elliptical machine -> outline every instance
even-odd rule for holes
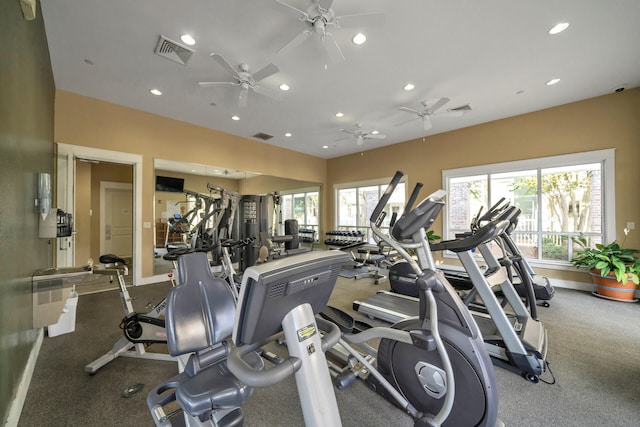
[[[420,289],[420,316],[388,327],[371,328],[359,333],[351,333],[348,322],[335,310],[325,312],[332,321],[329,325],[339,324],[344,332],[337,342],[368,369],[378,392],[391,400],[413,417],[416,426],[487,426],[502,425],[497,419],[498,399],[494,371],[475,322],[442,274],[436,270],[425,236],[425,229],[431,225],[443,206],[442,194],[436,193],[424,200],[414,209],[409,208],[393,227],[391,237],[379,231],[384,216],[383,209],[404,173],[398,171],[371,215],[371,227],[375,234],[401,254],[412,266],[416,275],[415,285]],[[340,420],[332,388],[328,386],[329,376],[323,352],[335,342],[335,332],[312,316],[324,309],[338,272],[313,266],[328,261],[339,270],[341,259],[334,254],[338,251],[329,251],[325,254],[313,253],[248,269],[244,277],[233,336],[237,348],[230,353],[228,367],[239,380],[251,386],[262,387],[271,385],[294,373],[307,426],[340,426]],[[241,359],[274,336],[282,327],[290,357],[277,367],[257,372]],[[365,351],[378,356],[378,369],[350,344],[357,344]],[[378,351],[367,345],[366,341],[380,339]],[[319,340],[318,327],[326,331],[325,339]],[[418,255],[419,263],[406,250],[411,249]]]

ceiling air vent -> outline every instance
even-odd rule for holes
[[[461,112],[471,111],[471,106],[468,104],[465,105],[450,109],[449,111],[463,111]]]
[[[257,133],[252,137],[266,141],[272,138],[274,136],[263,133],[259,132],[261,133]]]
[[[187,63],[195,51],[192,50],[185,46],[179,44],[161,35],[156,46],[155,53],[172,61],[183,65],[187,65]]]

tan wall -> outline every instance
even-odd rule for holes
[[[275,176],[285,176],[301,181],[326,182],[326,160],[228,134],[82,96],[57,89],[55,104],[55,142],[142,155],[142,199],[144,203],[142,211],[142,221],[155,222],[152,202],[154,194],[154,158],[211,165]],[[154,229],[142,229],[142,253],[153,254]],[[150,255],[142,260],[142,277],[153,276],[153,259]]]
[[[637,164],[640,159],[640,88],[626,91],[462,129],[415,140],[357,154],[328,160],[327,169],[327,186],[330,190],[336,184],[392,176],[396,170],[401,170],[409,176],[409,189],[419,181],[424,183],[423,195],[442,186],[442,170],[610,148],[615,148],[616,185],[616,218],[618,239],[627,221],[634,221],[639,229],[629,235],[626,247],[640,247],[640,201],[638,189],[640,182],[640,169]],[[589,281],[583,273],[554,271],[548,270],[539,273],[568,280]],[[324,222],[329,227],[335,223],[333,197],[327,197],[328,220]],[[433,227],[438,235],[442,230],[441,218]]]
[[[322,191],[322,221],[326,228],[334,225],[333,184],[392,176],[398,168],[408,174],[409,186],[418,181],[424,182],[426,190],[442,187],[441,171],[447,169],[610,148],[616,148],[616,217],[619,235],[626,221],[639,222],[640,202],[637,197],[624,197],[638,194],[634,187],[640,183],[640,173],[635,165],[640,157],[640,88],[622,92],[428,137],[327,161],[254,141],[61,91],[56,91],[56,141],[65,143],[139,154],[143,154],[143,200],[152,200],[154,187],[153,158],[161,158],[202,164],[204,159],[215,159],[215,165],[276,176],[286,176],[296,180],[324,183]],[[152,253],[153,230],[143,230],[143,252]],[[152,204],[146,202],[143,208],[143,221],[155,221]],[[152,274],[152,258],[143,260],[143,278]],[[639,231],[630,235],[627,246],[640,247]],[[584,280],[583,276],[567,271],[570,280]],[[542,272],[554,278],[564,272]],[[442,226],[439,220],[433,229],[441,232]],[[251,152],[251,156],[237,154]]]
[[[75,259],[75,266],[86,265],[89,258],[91,258],[91,236],[92,232],[91,227],[91,164],[86,162],[76,161],[76,192],[74,225]],[[97,261],[97,257],[94,261]]]
[[[293,190],[320,186],[322,182],[308,182],[270,176],[265,176],[261,175],[245,180],[243,194],[268,194],[277,191]]]
[[[95,261],[99,260],[100,252],[100,182],[133,183],[133,166],[105,163],[99,163],[97,164],[91,164],[91,209],[93,213],[91,217],[91,257]]]

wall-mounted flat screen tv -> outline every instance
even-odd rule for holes
[[[160,176],[156,176],[156,181],[155,190],[163,192],[176,192],[180,193],[184,192],[184,178],[177,178]]]

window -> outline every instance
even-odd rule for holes
[[[572,257],[574,251],[572,238],[582,235],[592,244],[615,239],[614,150],[601,150],[589,152],[443,171],[443,180],[448,196],[445,212],[444,235],[451,239],[457,233],[469,230],[471,221],[481,209],[493,205],[502,198],[522,210],[513,237],[526,258],[542,263],[566,265]]]
[[[336,230],[360,231],[368,243],[376,244],[370,228],[370,217],[376,205],[387,187],[390,180],[377,180],[373,182],[340,185],[335,187],[336,205]],[[383,232],[388,232],[390,220],[393,214],[401,215],[404,208],[406,191],[404,182],[400,182],[391,196],[384,210],[387,214],[381,226]]]
[[[280,193],[280,208],[283,222],[288,219],[293,219],[297,220],[299,229],[308,230],[312,230],[315,232],[314,237],[316,241],[318,240],[319,226],[319,191],[316,187],[315,189],[305,189],[290,191],[285,191]]]

